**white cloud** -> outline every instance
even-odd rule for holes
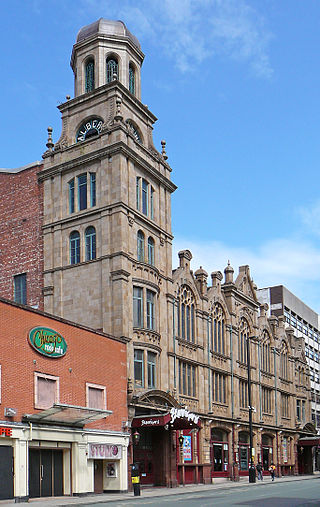
[[[188,249],[193,253],[192,269],[197,270],[200,265],[209,273],[209,281],[211,272],[219,270],[223,272],[229,259],[237,277],[239,265],[249,264],[252,277],[259,288],[275,285],[284,285],[306,303],[316,311],[320,311],[319,293],[320,271],[320,249],[313,244],[300,238],[294,239],[276,239],[265,242],[255,249],[252,247],[240,248],[233,245],[217,241],[191,241],[186,238],[176,237],[173,244],[173,268],[178,267],[178,259],[177,254],[179,250]]]
[[[316,201],[310,208],[304,207],[299,208],[298,212],[301,218],[302,222],[306,229],[312,233],[317,234],[315,235],[320,236],[320,201]]]
[[[141,39],[150,39],[162,51],[173,60],[176,66],[181,72],[196,71],[200,63],[214,55],[222,55],[237,61],[247,63],[256,75],[263,77],[270,77],[273,72],[269,61],[268,48],[271,36],[270,32],[265,28],[262,16],[248,4],[248,0],[140,0],[135,1],[129,0],[82,0],[82,10],[96,16],[124,20],[131,31]]]

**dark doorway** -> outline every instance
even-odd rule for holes
[[[34,449],[30,449],[29,454],[29,495],[31,498],[49,496],[63,496],[63,451],[59,450],[41,449],[43,450]]]
[[[102,493],[103,491],[103,460],[94,460],[94,493]]]
[[[0,446],[0,498],[1,500],[6,499],[13,499],[13,448],[10,446]]]

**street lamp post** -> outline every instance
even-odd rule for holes
[[[249,451],[250,455],[249,472],[249,483],[256,483],[256,476],[253,455],[253,435],[252,418],[252,414],[253,410],[251,398],[251,382],[250,359],[250,340],[248,335],[247,340],[247,358],[248,380],[248,393],[249,415]]]

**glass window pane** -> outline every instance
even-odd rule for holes
[[[78,176],[78,206],[79,210],[82,210],[87,208],[87,174],[83,174],[83,175]]]
[[[14,276],[14,301],[21,304],[27,304],[26,285],[26,274],[24,273],[25,274],[21,274]]]

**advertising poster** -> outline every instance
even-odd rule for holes
[[[183,436],[183,457],[184,461],[192,461],[191,439],[191,436]]]

